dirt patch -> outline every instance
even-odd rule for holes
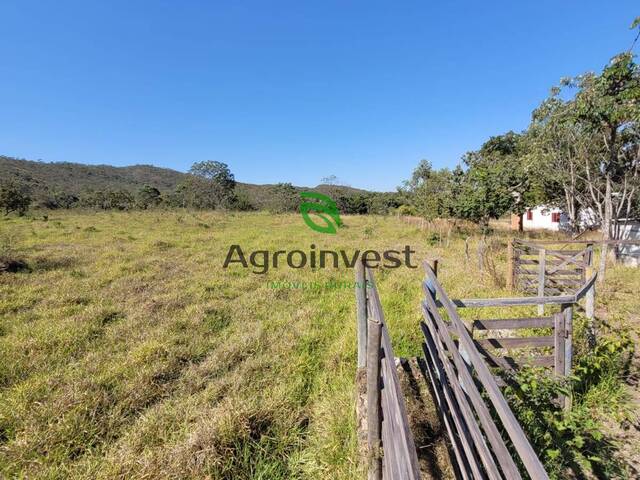
[[[432,395],[431,388],[422,372],[417,359],[406,360],[402,359],[398,368],[398,372],[401,385],[404,394],[410,426],[413,433],[421,471],[422,479],[455,479],[455,474],[450,455],[449,446],[449,441],[446,429],[442,423]]]

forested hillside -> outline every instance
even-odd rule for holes
[[[151,185],[162,191],[173,190],[178,183],[185,178],[185,174],[174,170],[147,165],[138,165],[123,167],[117,167],[106,165],[87,165],[67,162],[51,163],[18,159],[4,156],[0,156],[0,171],[5,178],[15,178],[30,186],[35,194],[40,190],[59,190],[76,195],[87,189],[124,189],[132,192],[146,185]]]
[[[142,192],[157,191],[167,204],[174,206],[184,200],[177,197],[176,192],[184,191],[194,176],[189,174],[170,169],[147,165],[137,165],[121,167],[106,165],[90,165],[66,162],[51,163],[19,159],[0,155],[0,183],[14,182],[27,191],[32,205],[50,208],[68,208],[74,206],[90,206],[109,205],[102,208],[119,208],[135,202]],[[330,195],[335,198],[372,195],[367,191],[342,185],[319,185],[315,187],[300,187],[289,184],[263,185],[235,182],[233,188],[245,209],[267,209],[290,210],[297,205],[296,192],[303,190],[313,190]]]

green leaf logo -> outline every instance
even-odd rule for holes
[[[342,225],[342,223],[336,203],[329,197],[320,193],[314,192],[301,192],[300,194],[303,200],[307,199],[311,199],[316,201],[303,201],[300,205],[300,211],[304,221],[312,230],[323,233],[336,234],[336,226]],[[312,213],[322,219],[326,225],[320,225],[314,222],[309,215]]]

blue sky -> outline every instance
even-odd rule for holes
[[[561,77],[601,69],[612,55],[629,47],[635,35],[627,28],[640,11],[636,2],[622,1],[606,6],[600,1],[473,2],[391,1],[107,1],[55,1],[1,0],[0,5],[0,154],[32,159],[125,165],[144,163],[186,171],[193,162],[210,159],[227,162],[239,181],[262,183],[285,181],[310,187],[332,173],[355,187],[392,191],[424,157],[437,167],[454,166],[465,151],[478,148],[489,136],[527,127],[531,111]]]

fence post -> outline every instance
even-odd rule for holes
[[[593,263],[593,258],[594,244],[589,242],[586,246],[585,264],[589,266],[590,267],[592,267]]]
[[[381,443],[381,392],[380,377],[381,343],[381,323],[380,319],[374,318],[368,318],[368,325],[367,352],[367,414],[368,456],[369,460],[368,465],[368,480],[380,480],[382,476]]]
[[[357,368],[366,368],[367,348],[367,298],[367,285],[364,264],[360,258],[356,265],[356,286],[355,293],[356,297],[357,315]]]
[[[554,372],[557,377],[565,377],[565,318],[563,313],[560,312],[553,315],[554,327]],[[561,404],[565,409],[567,400],[565,396],[561,395],[559,398]]]
[[[507,249],[507,264],[506,281],[506,285],[508,290],[513,290],[514,286],[514,251],[513,238],[510,238],[508,242]]]
[[[434,277],[435,275],[437,278],[438,272],[438,268],[439,260],[436,258],[428,260],[428,262],[429,264],[434,273]]]
[[[539,251],[539,263],[538,286],[538,297],[544,297],[545,280],[546,260],[546,251],[543,247]],[[544,315],[544,304],[538,304],[538,315]]]
[[[436,300],[436,291],[435,286],[428,277],[425,283],[426,287],[428,288],[430,292],[433,299]],[[435,276],[437,277],[438,265],[438,259],[429,259],[431,260],[427,260],[428,265],[430,266],[433,271]]]
[[[564,318],[564,338],[565,336],[564,354],[565,358],[564,363],[564,373],[565,377],[569,377],[571,375],[572,359],[572,339],[573,329],[572,308],[572,304],[562,304],[561,309],[561,313]],[[566,410],[571,410],[571,396],[566,399],[564,406]]]
[[[597,334],[595,324],[595,281],[587,292],[585,298],[585,311],[588,321],[588,341],[591,348],[595,347],[596,339]]]
[[[587,292],[585,298],[585,311],[588,321],[588,343],[591,348],[595,347],[596,340],[595,313],[595,301],[596,287],[595,282]],[[593,271],[592,265],[593,259],[593,243],[588,243],[585,252],[585,265],[589,266],[584,268],[584,278],[591,278]]]

